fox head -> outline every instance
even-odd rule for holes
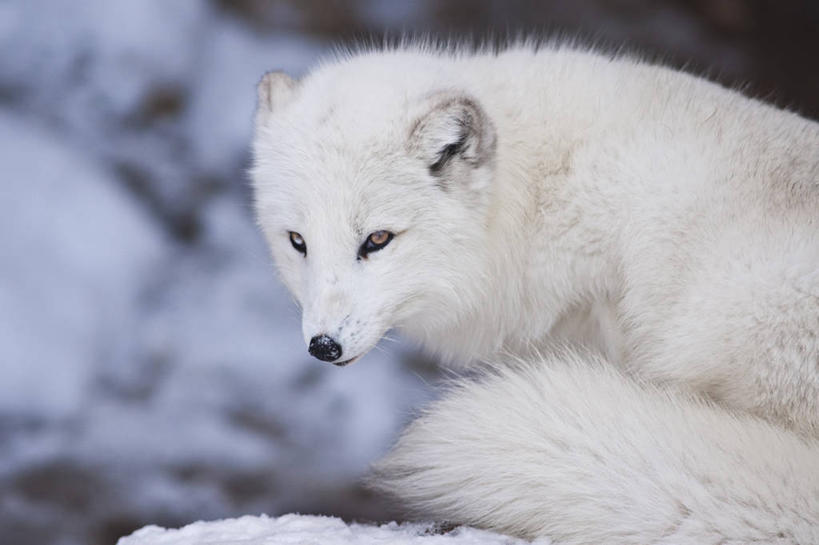
[[[400,327],[421,340],[452,325],[464,310],[478,304],[475,299],[487,254],[485,228],[490,210],[496,143],[495,128],[477,99],[457,89],[422,90],[423,86],[399,73],[390,78],[368,73],[353,81],[343,73],[344,66],[332,66],[297,81],[280,72],[267,73],[259,83],[252,175],[258,221],[270,246],[280,276],[302,309],[302,332],[310,354],[339,366],[352,362],[371,350],[389,328]]]

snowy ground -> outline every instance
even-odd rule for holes
[[[549,545],[550,541],[543,538],[530,542],[490,532],[464,527],[450,527],[441,524],[419,523],[398,524],[394,522],[377,525],[347,524],[337,518],[289,514],[276,518],[246,516],[238,519],[209,522],[198,522],[177,530],[167,530],[154,526],[144,528],[118,541],[118,545],[268,545],[276,544],[321,545],[379,545],[387,543],[397,545],[522,545],[530,543],[534,545]]]

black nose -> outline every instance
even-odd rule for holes
[[[327,335],[317,335],[311,339],[308,350],[311,355],[323,361],[331,362],[341,357],[342,353],[342,348],[337,342]]]

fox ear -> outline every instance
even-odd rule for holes
[[[430,173],[434,176],[443,177],[459,160],[472,168],[479,168],[493,159],[496,145],[495,129],[491,121],[477,101],[464,93],[452,92],[442,92],[431,97],[426,110],[412,126],[410,138],[410,148],[417,155],[426,161]]]
[[[256,123],[259,124],[267,120],[271,115],[275,111],[291,100],[297,90],[298,82],[282,71],[272,71],[265,74],[257,86],[257,100]]]

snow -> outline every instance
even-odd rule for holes
[[[379,545],[387,543],[401,545],[520,545],[530,542],[490,532],[466,527],[447,528],[428,523],[347,524],[338,518],[289,514],[275,518],[246,516],[236,519],[211,522],[197,522],[177,530],[168,530],[155,526],[146,527],[118,541],[118,545],[269,545],[275,544],[322,545]],[[540,539],[532,543],[539,545],[550,545],[548,540]]]
[[[44,130],[14,116],[0,113],[0,162],[8,174],[0,186],[0,199],[6,211],[0,215],[0,229],[4,234],[0,254],[2,278],[0,300],[0,353],[4,366],[0,390],[0,413],[25,411],[66,418],[80,410],[91,364],[102,355],[109,354],[131,325],[134,307],[144,276],[165,250],[164,238],[147,217],[110,179],[110,175]]]
[[[3,85],[23,88],[34,94],[29,97],[43,107],[62,114],[81,124],[99,123],[102,115],[125,115],[132,111],[157,82],[182,84],[190,75],[193,57],[197,54],[195,43],[189,36],[205,29],[207,14],[203,3],[176,3],[169,5],[161,0],[129,0],[113,3],[102,0],[89,0],[75,4],[54,3],[47,0],[33,0],[23,3],[5,4],[0,12],[0,47],[5,51],[14,51],[14,55],[3,55],[0,59],[0,70],[3,74]]]

